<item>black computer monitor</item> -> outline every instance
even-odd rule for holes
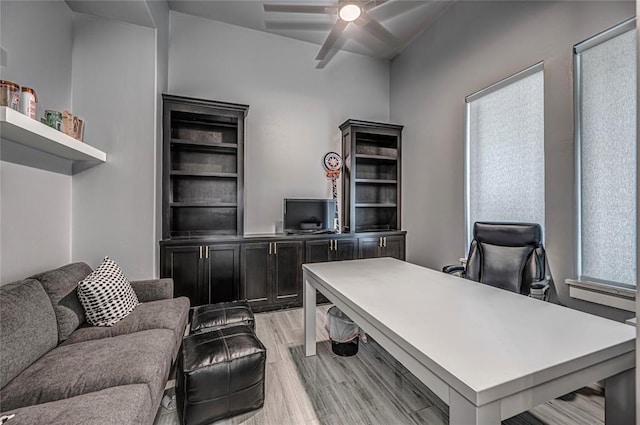
[[[332,199],[296,199],[289,198],[284,199],[283,218],[283,225],[285,233],[325,233],[338,231],[334,226],[334,220],[336,205],[336,200]]]

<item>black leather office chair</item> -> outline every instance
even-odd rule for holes
[[[443,272],[457,275],[492,286],[540,299],[547,299],[550,278],[547,274],[546,254],[542,242],[541,228],[539,224],[515,223],[475,222],[473,232],[473,238],[466,261],[461,260],[465,265],[452,265],[443,267]]]

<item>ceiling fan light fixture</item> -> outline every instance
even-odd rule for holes
[[[362,11],[359,5],[352,3],[346,3],[341,5],[338,13],[340,18],[344,21],[349,22],[355,21],[361,14]]]

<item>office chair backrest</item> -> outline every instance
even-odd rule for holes
[[[538,224],[520,223],[503,223],[475,222],[473,232],[474,238],[471,244],[468,256],[465,275],[469,279],[514,292],[529,295],[532,282],[544,280],[546,271],[546,256],[541,241],[541,228]]]

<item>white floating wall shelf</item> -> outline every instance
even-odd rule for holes
[[[29,147],[73,161],[73,173],[79,172],[90,167],[106,162],[107,157],[106,153],[84,143],[10,108],[1,105],[0,110],[0,136],[4,138]]]

